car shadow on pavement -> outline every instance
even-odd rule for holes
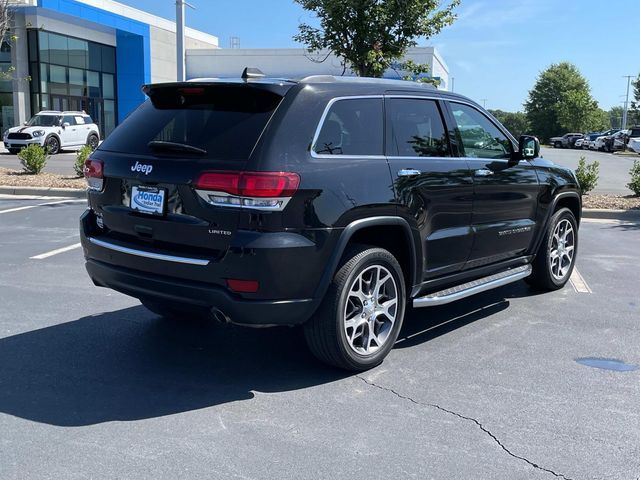
[[[510,304],[509,298],[530,297],[546,292],[539,291],[521,281],[506,286],[467,298],[463,300],[440,306],[410,309],[405,317],[402,329],[394,348],[407,348],[423,343],[479,320],[483,319],[508,308]]]
[[[204,408],[228,402],[251,399],[256,392],[283,392],[327,383],[346,377],[349,373],[327,368],[315,360],[307,350],[300,329],[291,328],[253,329],[222,325],[213,322],[173,321],[159,318],[141,306],[86,317],[73,321],[0,339],[0,412],[38,422],[60,426],[80,426],[112,421],[130,421],[151,418]]]
[[[161,319],[140,306],[100,314],[0,339],[0,412],[37,422],[60,426],[81,426],[113,421],[132,421],[174,414],[252,398],[255,392],[275,393],[295,390],[337,381],[352,374],[327,367],[314,359],[308,351],[300,328],[252,329],[201,321]],[[410,311],[397,346],[401,348],[419,344],[508,307],[508,297],[535,294],[527,286],[513,285],[454,304]]]

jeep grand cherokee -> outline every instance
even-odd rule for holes
[[[576,259],[581,203],[574,173],[540,157],[537,138],[523,135],[517,142],[497,120],[469,98],[411,82],[314,76],[298,81],[251,78],[148,85],[143,88],[149,99],[115,130],[85,164],[90,208],[81,217],[81,233],[87,269],[95,284],[129,294],[160,315],[183,317],[205,315],[242,325],[302,325],[310,348],[321,361],[346,369],[363,370],[379,364],[393,347],[407,308],[440,305],[522,279],[542,289],[561,289],[570,277]]]

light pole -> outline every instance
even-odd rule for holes
[[[177,59],[177,81],[185,81],[185,37],[184,33],[185,27],[185,6],[195,9],[192,5],[183,0],[176,0],[176,37]]]
[[[486,108],[486,103],[488,99],[484,98],[486,99],[481,99],[481,100],[483,103],[483,108],[487,109]]]
[[[623,76],[623,78],[627,78],[628,81],[627,85],[626,96],[624,104],[624,107],[622,121],[621,129],[625,129],[627,125],[628,109],[629,97],[629,93],[631,78],[634,78],[634,76],[629,75],[627,76]]]
[[[455,82],[455,77],[452,76],[451,79],[451,91],[453,94],[454,90]]]

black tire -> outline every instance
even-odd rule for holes
[[[9,148],[8,151],[10,154],[14,154],[14,155],[19,153],[20,151],[20,149],[13,148]]]
[[[190,305],[184,305],[172,302],[159,301],[155,300],[140,299],[142,305],[152,312],[164,318],[179,321],[192,321],[213,320],[213,316],[204,308],[201,309]]]
[[[561,148],[562,146],[561,142],[555,142],[554,144],[554,148]]]
[[[304,326],[305,337],[310,350],[318,359],[327,364],[350,371],[363,371],[379,365],[393,347],[401,328],[405,310],[406,296],[404,279],[402,269],[393,255],[385,249],[358,245],[351,248],[345,254],[319,309]],[[347,337],[345,322],[345,311],[351,287],[360,275],[366,275],[374,266],[381,266],[394,278],[391,284],[383,282],[385,293],[388,288],[396,294],[395,319],[384,331],[386,338],[374,352],[367,354],[358,353]],[[382,334],[385,320],[388,324],[389,317],[373,313],[370,317],[375,329],[379,318],[383,318],[375,339]],[[363,326],[360,337],[366,342],[364,331],[367,331],[366,339],[370,336],[367,320],[367,327]],[[354,338],[357,329],[353,328],[352,334]],[[361,290],[365,289],[365,284],[361,282]],[[363,305],[361,312],[365,316]],[[379,305],[376,297],[375,306]],[[369,307],[374,308],[372,303]]]
[[[578,250],[578,228],[576,219],[572,211],[567,208],[562,208],[553,214],[550,220],[535,258],[532,264],[533,270],[531,275],[524,280],[531,285],[544,290],[557,290],[563,288],[568,281],[575,266]],[[565,220],[569,222],[573,230],[573,254],[565,274],[560,279],[552,273],[551,258],[553,249],[556,245],[553,234],[557,226]],[[562,256],[559,261],[562,262]]]
[[[44,145],[47,151],[50,155],[55,155],[59,153],[60,151],[60,141],[57,136],[53,135],[49,135],[45,140]]]
[[[87,145],[91,147],[94,151],[96,150],[99,144],[99,137],[95,134],[90,134],[87,139]]]

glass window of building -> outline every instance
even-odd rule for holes
[[[47,109],[84,111],[93,118],[104,136],[115,128],[117,115],[116,98],[117,85],[115,80],[116,66],[116,55],[114,47],[71,37],[56,33],[33,29],[28,32],[32,103],[33,112]]]

